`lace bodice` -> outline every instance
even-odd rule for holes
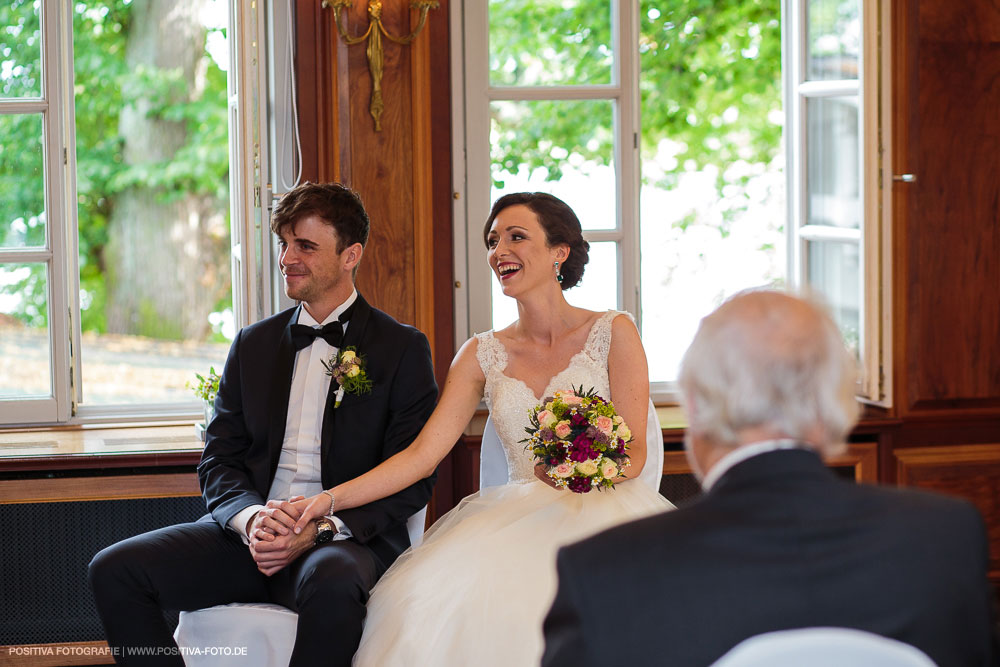
[[[526,437],[525,428],[528,424],[528,413],[547,396],[551,396],[554,391],[583,386],[586,390],[592,387],[599,394],[611,401],[607,361],[611,340],[613,319],[620,314],[631,315],[610,309],[594,323],[583,348],[572,357],[567,367],[550,379],[542,397],[536,397],[531,390],[522,380],[504,374],[508,361],[506,348],[490,331],[475,335],[478,341],[477,358],[486,378],[484,396],[506,456],[508,471],[508,482],[528,481],[534,478],[532,454],[524,449],[524,443],[518,442]]]

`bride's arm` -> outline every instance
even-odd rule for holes
[[[408,447],[364,474],[336,486],[330,490],[335,499],[335,511],[357,507],[393,494],[430,475],[458,440],[474,413],[483,394],[485,378],[476,356],[478,341],[472,337],[461,348],[452,363],[439,401],[430,417],[418,435]],[[298,533],[312,520],[327,514],[330,507],[330,497],[324,492],[295,503],[303,510],[293,530]]]
[[[632,433],[633,439],[628,445],[631,464],[624,472],[624,478],[637,478],[642,470],[646,460],[647,446],[646,439],[649,393],[648,366],[643,346],[635,325],[629,317],[622,315],[615,318],[612,324],[612,339],[608,359],[608,369],[611,393],[616,411],[622,416]]]

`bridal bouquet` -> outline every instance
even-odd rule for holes
[[[592,388],[586,392],[581,388],[554,392],[554,396],[546,398],[529,413],[530,426],[524,428],[530,436],[523,440],[531,450],[537,462],[547,466],[547,475],[560,487],[566,487],[577,493],[587,493],[593,488],[612,488],[616,477],[628,466],[627,444],[632,438],[631,432],[612,404],[595,393]]]

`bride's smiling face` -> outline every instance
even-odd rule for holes
[[[514,297],[539,284],[546,284],[551,288],[559,289],[554,262],[564,262],[568,254],[568,248],[564,245],[549,247],[547,236],[535,213],[526,206],[518,204],[507,207],[496,215],[487,237],[487,259],[505,294]]]

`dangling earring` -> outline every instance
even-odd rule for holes
[[[564,279],[564,277],[559,270],[559,261],[554,261],[554,265],[556,273],[556,278],[557,282],[561,284]]]

